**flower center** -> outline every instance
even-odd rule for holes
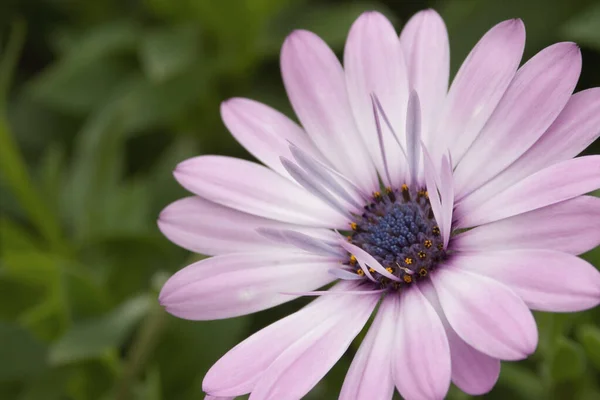
[[[377,192],[373,194],[373,201],[364,207],[364,213],[351,224],[352,232],[348,237],[349,241],[369,253],[390,273],[401,279],[396,282],[369,268],[371,275],[382,288],[400,289],[407,286],[419,279],[425,278],[446,255],[440,231],[430,204],[428,194],[425,190],[412,190],[406,185],[402,185],[401,190],[386,189],[384,194]],[[348,264],[361,276],[366,273],[358,266],[355,256],[349,255]]]

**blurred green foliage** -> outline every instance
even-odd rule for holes
[[[250,96],[290,113],[278,70],[278,51],[285,36],[294,28],[310,29],[321,35],[337,51],[341,51],[350,24],[363,10],[376,9],[386,13],[399,28],[414,11],[434,6],[445,18],[451,38],[453,72],[484,31],[503,19],[522,16],[528,29],[527,58],[551,42],[576,39],[582,46],[585,67],[578,89],[600,86],[600,2],[589,0],[457,0],[437,1],[179,0],[98,1],[16,0],[2,3],[0,14],[0,210],[0,399],[32,400],[73,399],[202,399],[201,380],[210,365],[242,338],[305,304],[305,299],[251,316],[222,321],[194,322],[178,320],[165,314],[155,301],[161,285],[169,275],[196,258],[165,240],[156,229],[155,218],[166,204],[185,195],[170,175],[176,163],[195,154],[216,153],[251,158],[225,131],[219,116],[219,102],[231,96]],[[503,364],[499,385],[486,398],[549,399],[600,399],[600,309],[576,314],[536,314],[540,332],[540,348],[530,360]],[[355,346],[307,398],[336,399]],[[584,256],[600,266],[600,249]],[[452,399],[468,399],[454,387],[448,396]],[[587,152],[599,152],[598,144]]]

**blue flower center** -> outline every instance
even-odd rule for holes
[[[378,192],[374,194],[373,201],[365,206],[363,214],[351,224],[352,230],[349,239],[353,244],[363,249],[376,259],[387,271],[400,278],[400,282],[396,282],[380,274],[373,269],[369,269],[370,274],[383,289],[388,287],[397,289],[410,285],[416,280],[425,278],[446,255],[439,227],[434,217],[427,192],[423,190],[410,190],[406,184],[399,190],[387,189],[384,195]],[[366,274],[358,265],[355,258],[351,254],[347,263],[360,275]]]

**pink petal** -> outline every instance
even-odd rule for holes
[[[408,80],[401,47],[395,29],[385,16],[377,12],[366,12],[357,19],[350,29],[344,53],[345,76],[350,102],[355,120],[367,148],[381,176],[385,176],[385,170],[377,135],[371,103],[371,94],[376,95],[385,110],[393,127],[401,142],[404,143],[405,113],[408,97]],[[401,150],[389,130],[384,129],[382,133],[385,153],[393,185],[401,185],[404,181],[404,159]]]
[[[289,176],[283,167],[280,161],[281,156],[293,158],[289,148],[292,143],[312,156],[321,159],[320,155],[307,135],[297,124],[281,113],[259,102],[243,98],[233,98],[221,104],[221,115],[225,124],[234,137],[251,153],[258,159],[275,171],[285,176]]]
[[[532,147],[516,161],[498,175],[474,192],[464,198],[459,207],[471,209],[478,206],[488,199],[526,177],[553,164],[573,158],[595,141],[600,135],[600,88],[592,88],[572,95],[565,107],[550,127]]]
[[[444,326],[450,347],[452,382],[463,391],[471,395],[480,395],[489,392],[493,387],[498,379],[500,371],[500,361],[476,350],[461,339],[448,322],[433,286],[429,282],[419,285],[422,291],[438,314]]]
[[[490,391],[495,385],[499,377],[501,366],[500,360],[489,356],[475,349],[460,338],[449,324],[447,330],[447,335],[451,351],[452,365],[452,382],[465,393],[476,396],[484,394]]]
[[[273,307],[298,297],[281,292],[298,292],[314,290],[331,282],[335,279],[327,270],[333,268],[339,268],[339,260],[306,254],[290,252],[276,252],[270,251],[259,253],[242,253],[217,256],[194,263],[177,272],[164,284],[159,297],[160,302],[168,312],[181,318],[197,320],[223,319],[247,314]]]
[[[506,218],[567,200],[590,192],[600,188],[600,156],[585,156],[561,162],[538,172],[522,180],[474,210],[468,210],[456,207],[455,212],[456,228],[460,228],[476,226]]]
[[[478,188],[516,160],[535,143],[552,123],[567,103],[576,85],[581,69],[581,54],[579,48],[573,43],[558,43],[543,50],[525,64],[518,72],[484,128],[458,165],[454,173],[456,184],[456,193],[458,200]]]
[[[434,139],[431,131],[435,126],[448,90],[449,70],[449,42],[446,27],[443,20],[436,11],[429,9],[415,14],[405,25],[400,36],[400,41],[407,66],[410,85],[419,94],[422,116],[422,135],[425,143],[430,144]]]
[[[272,241],[257,233],[258,228],[288,229],[304,233],[325,240],[336,240],[337,236],[334,232],[324,229],[303,227],[252,215],[214,203],[200,197],[188,197],[176,201],[166,207],[161,213],[158,221],[158,225],[161,231],[169,240],[186,249],[202,254],[213,255],[272,249],[277,246]]]
[[[248,213],[282,221],[306,225],[342,229],[347,227],[349,222],[337,212],[293,182],[258,164],[243,160],[224,156],[201,156],[186,160],[179,164],[173,174],[181,185],[192,192],[217,203]]]
[[[289,347],[270,365],[252,391],[250,396],[251,400],[259,399],[263,400],[301,399],[316,385],[342,356],[364,326],[379,300],[379,295],[371,295],[353,299],[347,303],[346,307],[338,311],[334,316],[319,324],[313,323],[311,329],[302,337]]]
[[[229,397],[231,396],[224,397],[220,397],[212,396],[207,394],[204,399],[205,400],[233,400],[236,398],[234,397]]]
[[[456,251],[481,251],[519,249],[549,249],[574,254],[581,254],[594,248],[600,244],[600,198],[588,196],[582,196],[576,198],[480,226],[453,237],[452,242],[452,249]]]
[[[393,296],[387,296],[382,302],[373,323],[358,350],[347,373],[339,398],[341,400],[382,399],[391,399],[394,391],[394,384],[391,369],[391,350],[393,345],[398,314],[397,303]]]
[[[435,310],[418,288],[415,286],[404,292],[399,300],[399,315],[397,319],[395,344],[393,349],[392,368],[395,383],[401,395],[406,399],[443,399],[449,389],[451,376],[451,362],[449,345],[443,325]]]
[[[454,263],[459,268],[489,277],[506,285],[524,300],[528,307],[536,310],[558,312],[573,312],[592,308],[600,304],[600,271],[587,262],[575,256],[551,250],[533,250],[527,249],[476,253],[464,253],[456,256]]]
[[[504,285],[492,279],[468,272],[454,266],[455,262],[451,260],[430,275],[444,312],[451,326],[464,341],[476,349],[492,357],[504,360],[521,360],[533,353],[537,345],[537,327],[531,313],[521,298]]]
[[[449,155],[444,155],[442,159],[440,178],[440,187],[441,209],[442,221],[440,221],[444,242],[443,241],[444,248],[447,248],[449,241],[452,229],[451,225],[452,221],[454,204],[454,184],[452,170],[452,161]]]
[[[473,49],[464,62],[453,81],[438,124],[436,136],[440,141],[430,143],[436,147],[433,152],[436,156],[445,153],[446,149],[450,149],[454,162],[458,163],[479,133],[500,100],[518,68],[522,56],[525,43],[525,29],[522,20],[515,19],[502,22],[486,33]]]
[[[257,332],[236,346],[215,363],[205,376],[203,383],[203,390],[216,396],[236,396],[250,393],[265,371],[285,350],[308,334],[315,327],[325,323],[332,318],[336,319],[339,312],[353,308],[357,303],[364,304],[362,300],[358,302],[354,296],[322,296],[317,299],[299,311],[280,320]],[[346,282],[340,282],[332,290],[351,290],[357,286]],[[368,301],[365,296],[364,300]]]
[[[430,204],[436,221],[440,224],[440,229],[444,237],[447,235],[444,224],[445,219],[444,216],[440,197],[438,192],[438,188],[441,182],[439,176],[437,176],[436,170],[427,149],[423,146],[424,173],[427,191],[429,195]]]
[[[284,42],[281,53],[281,69],[284,82],[289,98],[295,111],[307,132],[319,149],[337,169],[366,191],[371,192],[378,188],[377,174],[368,154],[364,150],[364,145],[355,124],[347,93],[344,72],[337,58],[325,42],[313,33],[306,31],[294,31]]]

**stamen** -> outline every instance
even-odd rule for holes
[[[390,198],[389,193],[394,191],[389,188],[385,189],[386,197],[377,192],[373,196],[372,203],[366,205],[362,214],[351,223],[350,243],[340,244],[348,253],[345,264],[350,268],[357,262],[361,267],[355,276],[364,275],[382,288],[393,290],[406,288],[416,280],[425,277],[446,256],[439,226],[434,218],[428,218],[432,207],[429,200],[425,196],[426,191],[422,188],[411,188],[407,185],[402,185],[397,196]]]
[[[328,272],[330,274],[336,278],[344,280],[359,280],[363,279],[364,273],[360,274],[360,273],[355,273],[341,268],[337,268],[335,269],[329,269]],[[363,271],[359,269],[361,273]]]

